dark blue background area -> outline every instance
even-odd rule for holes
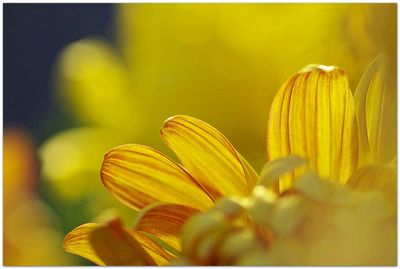
[[[37,140],[41,141],[59,129],[64,129],[68,121],[65,116],[58,110],[53,101],[52,92],[52,71],[61,49],[73,41],[90,36],[100,36],[112,40],[113,30],[112,22],[113,8],[111,4],[3,4],[3,45],[3,81],[4,126],[21,125],[30,130]]]

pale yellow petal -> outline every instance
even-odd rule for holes
[[[106,155],[101,170],[101,178],[105,186],[121,201],[127,205],[135,209],[140,209],[157,201],[185,205],[193,207],[200,210],[204,210],[213,206],[213,202],[209,197],[198,185],[190,175],[184,169],[161,153],[147,146],[131,144],[127,144],[113,148]]]
[[[98,265],[105,265],[104,261],[100,258],[94,250],[89,240],[89,236],[93,231],[101,226],[101,224],[93,223],[89,223],[81,225],[73,230],[65,237],[63,246],[66,251],[73,254],[78,255],[89,260]]]
[[[286,173],[293,171],[298,167],[306,164],[308,160],[298,156],[293,155],[282,158],[273,160],[265,164],[261,172],[260,179],[260,184],[268,187],[274,184],[279,178],[281,176]]]
[[[86,38],[72,43],[63,50],[59,59],[56,73],[57,81],[57,95],[58,99],[67,110],[71,111],[78,121],[87,124],[91,124],[114,127],[128,131],[140,130],[142,115],[139,114],[141,103],[137,101],[136,93],[131,87],[130,77],[123,60],[113,48],[111,44],[102,39],[94,38]]]
[[[360,150],[360,157],[361,165],[367,164],[372,162],[379,163],[387,163],[392,160],[396,153],[397,145],[396,147],[397,136],[396,132],[397,128],[396,122],[397,94],[396,87],[391,84],[387,76],[387,70],[384,65],[383,57],[379,57],[372,62],[361,79],[355,95],[355,102],[358,126],[359,130]]]
[[[358,144],[356,122],[355,118],[353,97],[348,85],[347,77],[343,71],[335,67],[321,66],[312,65],[307,67],[285,82],[278,92],[272,104],[269,117],[267,136],[267,153],[269,161],[292,154],[301,156],[309,160],[310,167],[315,170],[322,176],[336,181],[345,182],[357,166]],[[280,178],[279,185],[279,190],[284,191],[292,185],[294,175],[287,175]]]
[[[319,177],[316,173],[312,172],[306,172],[303,176],[299,177],[295,182],[293,188],[301,193],[307,197],[313,200],[317,201],[321,203],[329,202],[335,190],[332,183],[324,180]]]
[[[258,176],[251,167],[240,155],[226,138],[216,129],[200,120],[187,116],[178,115],[167,120],[161,130],[161,134],[165,142],[175,153],[194,178],[202,184],[209,192],[214,199],[226,194],[247,195],[258,180]]]
[[[369,165],[363,167],[359,169],[352,175],[347,183],[347,185],[356,190],[363,191],[367,191],[378,190],[383,191],[392,202],[396,202],[397,184],[397,173],[393,166],[389,165]]]
[[[143,209],[138,217],[136,226],[134,226],[135,230],[149,233],[154,235],[168,244],[172,247],[181,252],[181,245],[180,241],[182,229],[183,226],[189,218],[200,211],[190,207],[174,204],[154,204]]]
[[[347,187],[343,185],[336,182],[332,182],[321,178],[313,172],[307,172],[297,179],[294,183],[293,189],[299,192],[310,199],[318,202],[323,204],[325,203],[340,206],[344,206],[348,207],[353,206],[358,202],[358,195]]]

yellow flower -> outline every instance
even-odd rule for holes
[[[200,264],[349,264],[392,263],[392,240],[382,246],[390,251],[388,255],[380,254],[378,258],[364,261],[355,259],[346,254],[320,255],[321,249],[330,248],[324,245],[333,235],[351,239],[338,241],[351,254],[351,243],[367,236],[366,244],[382,243],[382,237],[367,237],[378,225],[387,225],[387,232],[393,232],[393,205],[390,201],[393,196],[396,174],[392,164],[379,164],[380,151],[367,151],[383,136],[371,134],[367,131],[378,123],[378,134],[383,125],[381,118],[376,120],[376,110],[380,109],[386,93],[385,80],[380,80],[380,60],[376,60],[370,67],[361,81],[357,92],[355,105],[344,71],[334,67],[316,65],[308,66],[286,82],[278,92],[271,108],[268,130],[268,162],[261,173],[261,181],[255,171],[218,130],[197,119],[186,116],[176,116],[167,120],[161,130],[162,139],[174,152],[181,161],[182,166],[156,150],[147,146],[131,144],[115,147],[106,154],[101,171],[102,183],[122,202],[134,209],[142,211],[133,228],[124,228],[118,219],[113,219],[105,224],[85,224],[72,231],[65,239],[65,250],[86,258],[98,264],[120,265],[137,264],[168,264],[177,257],[171,251],[182,257],[177,263]],[[278,254],[286,248],[298,253],[293,255],[291,260],[284,259]],[[360,152],[367,152],[371,154],[356,171]],[[189,221],[181,241],[182,227],[194,213],[205,212]],[[320,179],[312,173],[303,174],[308,169],[316,171],[324,179],[330,179],[333,183]],[[326,218],[325,225],[333,227],[331,231],[319,225],[320,218]],[[305,163],[301,156],[309,160],[309,167],[292,171]],[[359,228],[366,219],[367,228]],[[364,128],[362,123],[363,115],[367,118]],[[251,249],[242,246],[240,242],[245,242]],[[367,137],[367,144],[363,140],[363,131]],[[389,130],[385,139],[392,138]],[[355,257],[366,257],[364,252]],[[389,151],[386,157],[394,158]],[[350,190],[345,183],[356,190]],[[308,258],[302,257],[305,251]],[[306,249],[300,247],[304,242]],[[273,191],[262,186],[270,187]]]
[[[384,75],[381,57],[371,64],[363,77],[355,94],[355,104],[344,72],[338,68],[318,65],[307,66],[294,76],[285,82],[277,94],[271,108],[268,126],[267,150],[270,161],[263,169],[260,182],[248,198],[226,197],[215,208],[194,217],[187,223],[182,236],[182,257],[174,264],[181,265],[356,265],[394,265],[396,261],[396,190],[395,147],[396,141],[395,130],[396,106],[395,89]],[[288,157],[283,162],[276,159],[291,154],[299,155],[309,160],[309,166],[289,173],[277,179],[276,171],[284,172],[284,167],[291,161]],[[321,177],[312,172],[304,172],[311,169],[318,173]]]
[[[265,151],[262,145],[265,138],[265,112],[281,82],[305,63],[313,61],[328,62],[342,66],[353,76],[352,85],[376,51],[394,42],[396,14],[396,6],[392,4],[343,5],[331,4],[160,4],[125,4],[116,6],[113,26],[116,39],[110,40],[89,36],[68,45],[61,53],[55,71],[55,95],[62,109],[70,113],[77,128],[62,131],[48,139],[40,146],[41,178],[53,200],[61,201],[65,207],[80,205],[81,216],[85,215],[89,219],[105,208],[118,208],[124,223],[130,223],[136,214],[108,194],[98,179],[98,172],[104,152],[109,148],[134,141],[152,146],[164,151],[165,147],[153,131],[164,118],[177,113],[194,115],[213,124],[223,131],[255,168],[260,169],[265,161]],[[376,22],[379,17],[385,17],[381,24]],[[65,220],[71,222],[71,216]]]

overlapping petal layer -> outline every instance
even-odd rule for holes
[[[392,166],[388,165],[367,165],[357,170],[349,179],[347,183],[348,186],[356,190],[362,191],[366,191],[379,190],[383,191],[392,202],[396,202],[397,178],[397,172]]]
[[[90,243],[89,239],[91,232],[100,227],[101,227],[101,224],[95,223],[87,223],[77,227],[73,230],[65,237],[64,242],[64,249],[68,252],[85,258],[98,265],[105,265],[102,259],[99,258],[95,251]]]
[[[208,192],[215,200],[219,197],[226,194],[247,195],[258,180],[258,176],[251,167],[234,148],[228,140],[216,129],[200,120],[187,116],[178,115],[167,120],[161,130],[161,135],[165,142],[176,154],[184,166],[190,173]]]
[[[135,209],[140,209],[156,201],[186,205],[200,210],[204,210],[212,206],[213,202],[209,197],[199,186],[193,178],[180,166],[159,152],[149,147],[141,145],[129,144],[116,147],[111,150],[106,154],[101,171],[101,177],[104,184],[120,201]]]
[[[161,204],[153,204],[142,210],[136,221],[135,230],[140,231],[147,232],[154,235],[168,244],[172,247],[181,252],[181,245],[180,238],[183,225],[186,223],[187,219],[200,211],[190,207],[174,204]]]
[[[358,86],[355,96],[355,104],[359,131],[360,147],[360,158],[361,164],[376,163],[388,163],[395,157],[397,148],[396,143],[397,134],[396,133],[396,109],[397,93],[395,88],[385,75],[384,69],[383,58],[380,57],[373,61],[364,74]]]
[[[119,220],[116,219],[104,224],[87,223],[76,228],[67,235],[64,241],[64,248],[69,252],[83,257],[99,265],[164,265],[170,262],[173,256],[162,249],[159,245],[149,238],[142,234],[122,227]]]
[[[303,158],[295,155],[291,155],[286,157],[274,160],[265,164],[261,172],[260,178],[260,185],[269,186],[275,186],[278,184],[274,184],[279,178],[281,176],[289,172],[294,172],[293,170],[300,166],[305,165],[308,161]],[[279,191],[277,188],[275,191]]]
[[[156,265],[155,261],[150,256],[131,235],[124,230],[118,221],[114,220],[93,230],[90,234],[89,241],[99,258],[103,260],[106,265]]]
[[[267,136],[267,154],[270,161],[291,154],[295,154],[307,158],[311,167],[317,171],[322,177],[326,177],[336,181],[345,182],[357,166],[358,148],[357,132],[352,93],[349,88],[345,72],[335,67],[319,66],[313,66],[307,67],[284,83],[278,92],[272,104],[269,117]],[[294,175],[282,176],[279,182],[279,190],[283,191],[291,186]]]

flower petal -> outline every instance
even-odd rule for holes
[[[292,171],[298,167],[306,164],[307,160],[301,157],[295,155],[291,155],[286,157],[274,160],[269,162],[265,164],[261,172],[260,184],[268,187],[272,185],[284,174]]]
[[[345,182],[357,166],[358,147],[357,132],[353,99],[345,73],[336,67],[318,66],[308,66],[283,84],[278,92],[272,104],[269,117],[267,136],[267,154],[270,161],[292,154],[308,158],[311,167],[319,172],[320,176],[332,179],[336,181]],[[284,191],[292,185],[293,175],[282,176],[279,182],[279,191]]]
[[[156,263],[151,257],[131,235],[123,229],[119,220],[115,219],[104,225],[102,225],[91,232],[89,236],[89,241],[97,255],[103,260],[106,265],[155,265]]]
[[[180,239],[183,226],[189,218],[200,211],[190,207],[174,204],[153,204],[142,210],[137,219],[137,223],[134,228],[138,231],[146,232],[154,235],[168,244],[172,247],[181,252],[181,246]]]
[[[97,255],[89,241],[89,237],[92,232],[97,228],[101,227],[101,224],[93,223],[88,223],[80,226],[76,228],[69,233],[65,237],[63,246],[66,251],[73,254],[78,255],[89,260],[94,263],[98,265],[105,265],[102,259]]]
[[[259,179],[257,175],[251,167],[240,155],[223,135],[216,129],[204,122],[188,116],[179,115],[169,118],[161,129],[161,135],[165,142],[175,153],[194,178],[204,186],[215,200],[222,195],[229,194],[246,195]]]
[[[64,247],[66,251],[85,258],[99,265],[133,265],[137,264],[148,265],[165,265],[169,264],[173,257],[152,240],[141,233],[122,227],[119,219],[114,219],[106,224],[92,223],[83,224],[72,231],[65,237],[64,243]]]
[[[360,157],[361,165],[367,164],[372,162],[387,163],[391,161],[395,155],[397,147],[396,142],[397,136],[396,131],[397,127],[396,112],[397,103],[396,88],[390,84],[385,76],[385,72],[382,57],[377,57],[367,69],[360,81],[355,96],[355,103],[358,126],[359,130],[360,150]]]
[[[131,144],[127,144],[113,148],[106,154],[101,171],[101,178],[105,186],[121,201],[127,205],[135,209],[140,209],[156,201],[185,205],[204,210],[213,206],[213,202],[209,197],[198,185],[194,180],[184,169],[161,153],[147,146]]]
[[[389,165],[369,165],[361,168],[356,171],[350,178],[347,183],[348,186],[356,190],[363,191],[381,190],[390,198],[392,202],[396,202],[397,178],[397,173],[393,166]]]
[[[133,237],[137,242],[141,244],[141,246],[151,257],[157,265],[169,265],[172,260],[176,257],[165,250],[159,245],[154,241],[145,235],[139,232],[134,231],[130,229],[125,228],[125,231]]]
[[[57,92],[56,92],[58,100],[63,104],[65,108],[71,112],[79,122],[90,125],[115,127],[119,130],[123,130],[131,133],[137,130],[141,130],[143,116],[140,109],[142,104],[138,99],[136,95],[136,91],[132,91],[129,72],[123,60],[114,49],[112,45],[103,39],[93,38],[85,38],[72,43],[64,49],[58,62],[58,67],[56,71]],[[103,107],[107,107],[107,109],[98,109]]]

